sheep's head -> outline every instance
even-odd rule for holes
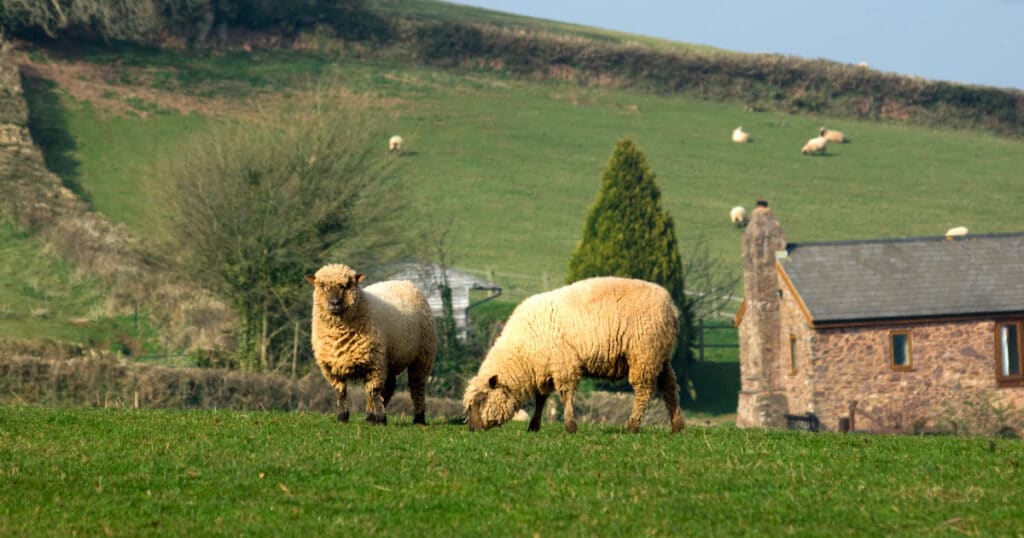
[[[359,274],[347,266],[340,264],[333,264],[322,267],[313,275],[306,275],[305,279],[314,286],[314,306],[335,316],[341,316],[355,305],[359,298],[358,284],[364,279],[364,274]]]
[[[471,430],[487,429],[504,424],[514,416],[517,402],[508,387],[501,383],[498,375],[478,375],[469,382],[463,399],[468,424]]]

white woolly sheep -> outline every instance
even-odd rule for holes
[[[367,422],[386,425],[385,409],[395,390],[397,375],[407,370],[411,397],[414,408],[414,423],[425,424],[425,387],[435,359],[436,339],[433,317],[426,299],[413,283],[408,281],[387,281],[360,288],[364,276],[343,264],[330,264],[305,277],[314,286],[311,337],[315,358],[325,378],[338,393],[339,421],[348,422],[347,383],[351,380],[365,379]]]
[[[389,140],[389,151],[394,152],[398,151],[399,152],[401,151],[404,140],[401,136],[397,135],[393,135]]]
[[[732,136],[732,141],[738,143],[746,143],[750,141],[750,134],[742,130],[742,126],[739,126],[733,131]]]
[[[533,399],[536,406],[527,430],[539,431],[545,402],[550,393],[557,391],[563,401],[565,430],[571,433],[577,430],[573,409],[573,395],[583,376],[616,380],[627,377],[635,393],[632,412],[625,428],[631,432],[637,432],[652,394],[659,390],[670,415],[673,433],[684,428],[684,419],[679,406],[678,387],[670,360],[678,333],[678,312],[666,288],[646,281],[614,277],[595,277],[527,298],[514,310],[502,332],[482,363],[476,376],[469,381],[463,398],[469,426],[472,430],[492,428],[508,422],[521,406]]]
[[[831,130],[826,128],[827,127],[822,126],[819,131],[819,135],[830,143],[846,143],[850,141],[847,139],[842,131]]]
[[[731,209],[730,214],[730,221],[738,227],[744,226],[748,223],[745,208],[741,206],[736,206]]]
[[[951,239],[954,237],[959,237],[966,236],[968,232],[968,228],[963,226],[958,226],[950,229],[946,231],[945,235],[946,239]]]
[[[814,153],[819,154],[825,153],[827,144],[827,140],[823,136],[818,136],[807,141],[800,152],[805,155]]]

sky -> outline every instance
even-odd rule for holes
[[[1024,90],[1024,0],[835,0],[818,2],[779,0],[447,0],[452,3],[477,6],[498,11],[709,46],[739,52],[786,54],[811,59],[820,58],[853,64],[865,62],[873,69],[929,79]]]

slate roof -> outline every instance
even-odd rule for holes
[[[858,241],[788,244],[786,255],[778,255],[779,264],[803,301],[815,324],[875,320],[1024,313],[1024,233],[967,235],[951,239],[935,237]]]

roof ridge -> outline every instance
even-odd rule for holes
[[[949,237],[943,236],[928,236],[893,238],[820,241],[814,242],[787,242],[786,247],[788,251],[798,247],[819,246],[839,246],[863,244],[911,243],[913,242],[952,241],[969,241],[979,239],[984,239],[1014,237],[1024,237],[1024,231],[1019,232],[1004,232],[980,234],[974,234],[962,236]]]

